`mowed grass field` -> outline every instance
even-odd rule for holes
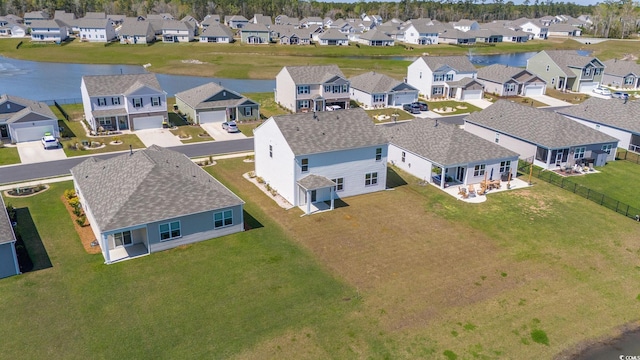
[[[115,43],[109,45],[72,41],[61,46],[52,44],[32,44],[27,38],[18,49],[19,39],[0,39],[0,54],[14,58],[38,61],[142,65],[151,63],[150,71],[170,74],[232,78],[273,79],[283,66],[337,64],[347,77],[371,71],[381,72],[400,80],[406,76],[406,69],[411,59],[425,54],[434,55],[467,55],[470,51],[474,54],[487,54],[536,51],[547,49],[582,49],[593,50],[603,61],[629,52],[629,48],[637,46],[637,42],[627,41],[607,41],[599,44],[585,45],[570,39],[551,39],[544,41],[532,41],[522,44],[500,43],[495,46],[481,46],[473,47],[446,45],[446,44],[423,46],[411,45],[399,45],[390,47],[348,46],[285,46],[276,44],[262,45],[250,45],[237,42],[232,44],[214,44],[193,42],[185,44],[167,44],[160,42],[147,46],[122,45]]]
[[[466,204],[430,186],[420,186],[415,178],[390,169],[389,184],[392,190],[344,199],[334,211],[303,217],[298,209],[285,211],[240,175],[252,169],[252,164],[237,159],[220,161],[207,169],[247,202],[245,219],[251,230],[109,266],[103,264],[100,255],[86,255],[58,198],[71,183],[56,184],[44,194],[25,199],[5,199],[18,208],[29,210],[54,267],[0,281],[0,310],[6,315],[0,325],[4,356],[9,358],[70,357],[125,357],[129,358],[192,357],[251,359],[276,358],[427,358],[548,359],[586,340],[612,334],[619,325],[638,321],[640,312],[640,230],[637,223],[573,194],[535,179],[534,187],[489,195],[485,204]]]

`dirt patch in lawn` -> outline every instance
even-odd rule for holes
[[[76,231],[86,252],[90,254],[97,254],[101,251],[99,246],[91,246],[91,243],[95,240],[95,236],[87,220],[84,226],[80,226],[76,221],[77,216],[73,213],[73,209],[71,205],[70,206],[67,199],[64,195],[60,198],[65,207],[74,225]]]

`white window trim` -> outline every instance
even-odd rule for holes
[[[213,214],[213,221],[214,229],[218,229],[226,227],[233,226],[234,225],[233,220],[233,211],[230,209],[226,210],[225,210],[217,212]],[[218,226],[216,226],[216,215],[218,215],[219,214],[223,215],[222,216],[222,225]],[[225,213],[230,213],[230,217],[225,217]],[[226,224],[226,219],[230,219],[230,223]]]
[[[160,242],[169,241],[182,237],[181,224],[180,220],[175,220],[177,221],[172,221],[165,223],[159,224],[158,227],[160,239]],[[162,232],[160,228],[164,225],[168,225],[169,227],[169,238],[165,239],[162,239]],[[174,223],[178,223],[178,230],[180,231],[180,235],[175,237],[171,236],[172,234],[172,230],[173,230],[170,225]]]

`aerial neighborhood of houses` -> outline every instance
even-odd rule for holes
[[[154,74],[84,75],[79,85],[87,133],[137,133],[167,127],[170,112],[176,111],[190,124],[237,130],[235,122],[259,122],[252,133],[237,136],[253,136],[255,169],[250,177],[260,186],[278,195],[289,208],[299,208],[304,216],[334,209],[338,199],[387,189],[387,166],[394,166],[460,199],[479,203],[489,191],[516,187],[519,159],[541,168],[566,174],[567,169],[579,167],[579,172],[613,161],[618,146],[636,152],[640,149],[639,102],[626,96],[616,100],[601,91],[606,87],[634,90],[640,89],[640,66],[634,62],[618,60],[602,61],[593,55],[563,50],[543,50],[529,59],[525,68],[496,64],[477,69],[467,56],[419,56],[407,66],[405,79],[398,80],[376,70],[347,78],[337,65],[284,66],[275,78],[274,101],[290,114],[272,116],[260,122],[260,103],[213,81],[175,94],[174,108],[167,108],[168,95]],[[257,13],[254,17],[209,15],[200,22],[189,16],[177,21],[168,13],[130,18],[93,12],[77,20],[73,15],[58,11],[51,17],[42,12],[32,12],[22,18],[12,15],[0,17],[0,36],[31,37],[32,41],[64,42],[72,34],[82,41],[133,44],[188,42],[309,45],[341,46],[354,42],[368,46],[392,46],[396,42],[420,45],[445,43],[458,44],[520,42],[557,36],[580,36],[579,21],[565,17],[519,20],[483,24],[467,19],[446,24],[426,18],[382,23],[380,16],[363,16],[359,19],[290,18],[281,14],[274,19]],[[74,188],[107,264],[244,230],[243,200],[184,155],[161,146],[152,145],[143,150],[132,150],[106,160],[90,157],[71,169]],[[56,116],[47,104],[3,93],[0,97],[0,136],[6,143],[39,142],[44,136],[61,137]],[[7,213],[0,211],[0,278],[19,273],[14,246],[16,239]],[[561,102],[559,110],[535,108],[532,103],[511,101],[511,96],[543,100],[548,89],[593,95],[579,106]],[[447,121],[446,112],[427,107],[443,100],[475,105],[483,110],[467,114],[459,125]],[[394,119],[380,123],[372,120],[372,110],[394,108]],[[406,111],[417,116],[412,120],[396,121],[397,113]]]

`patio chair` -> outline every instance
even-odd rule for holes
[[[468,187],[468,189],[469,195],[474,196],[475,196],[476,192],[476,191],[473,184],[469,184]]]
[[[589,171],[591,172],[595,171],[594,168],[594,163],[589,163]]]

